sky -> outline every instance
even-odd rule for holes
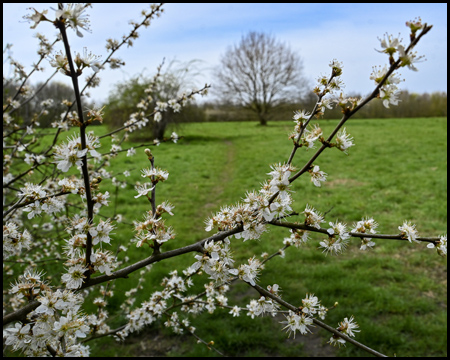
[[[433,25],[433,29],[420,41],[416,48],[418,55],[425,55],[426,61],[417,64],[418,73],[403,67],[399,72],[405,81],[400,84],[400,88],[417,93],[447,91],[447,3],[417,3],[397,4],[375,3],[362,4],[290,3],[212,3],[170,3],[164,5],[164,14],[154,19],[149,27],[141,29],[133,47],[120,49],[115,55],[125,61],[126,65],[118,70],[105,69],[101,74],[101,85],[97,88],[90,90],[91,98],[98,102],[105,101],[116,83],[121,83],[140,73],[150,78],[156,71],[157,66],[165,59],[165,64],[175,61],[183,64],[196,59],[199,72],[194,81],[198,89],[206,83],[213,85],[213,69],[220,64],[220,58],[228,48],[239,43],[242,37],[251,31],[265,32],[286,44],[302,58],[305,76],[310,82],[312,88],[320,75],[328,75],[330,71],[329,63],[334,59],[344,62],[342,79],[345,84],[344,93],[366,95],[374,89],[374,83],[369,78],[373,66],[387,64],[387,56],[376,51],[380,46],[380,39],[386,34],[401,35],[405,44],[409,44],[409,30],[404,23],[420,16],[423,22]],[[81,39],[72,29],[67,30],[72,51],[82,52],[83,47],[105,59],[107,55],[106,38],[121,39],[131,28],[129,20],[140,21],[142,9],[150,7],[146,4],[126,3],[95,3],[87,11],[90,16],[90,32],[82,31],[84,35]],[[22,64],[28,72],[37,60],[38,40],[33,36],[38,31],[52,40],[57,30],[49,22],[41,22],[36,29],[30,29],[31,23],[25,21],[22,16],[33,13],[26,9],[31,6],[40,11],[48,9],[48,17],[53,16],[57,3],[3,3],[3,44],[12,43],[11,56]],[[46,71],[33,76],[33,82],[44,81],[53,70],[48,63],[44,64]],[[68,77],[57,73],[56,80],[70,84]],[[4,76],[11,73],[11,68],[4,62]]]

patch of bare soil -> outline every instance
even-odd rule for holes
[[[345,187],[356,187],[365,185],[366,183],[351,179],[333,179],[335,180],[327,181],[324,184],[324,185],[331,188],[340,187],[340,186]]]
[[[161,357],[166,356],[171,353],[182,353],[184,349],[197,346],[196,339],[189,335],[166,335],[159,332],[158,329],[145,329],[140,333],[129,337],[123,344],[131,350],[132,356],[139,357]],[[302,344],[302,349],[298,356],[301,357],[335,357],[337,349],[326,343],[327,339],[327,334],[323,333],[318,327],[310,329],[314,332],[307,335],[296,334],[295,338],[291,337],[286,339],[284,343],[286,347],[295,346]],[[283,314],[279,314],[273,318],[274,326],[274,331],[280,331],[282,327],[281,321],[285,320]],[[270,353],[266,357],[280,357],[282,354]]]
[[[133,357],[164,357],[171,353],[179,353],[182,348],[182,344],[189,343],[196,347],[196,340],[191,336],[186,335],[174,336],[169,336],[161,333],[156,329],[144,329],[142,332],[136,335],[130,335],[125,342],[124,346],[132,348],[131,352]]]
[[[313,332],[306,335],[302,335],[297,333],[295,337],[291,336],[284,341],[287,347],[295,345],[302,344],[302,354],[299,354],[299,356],[308,357],[336,357],[336,348],[326,343],[328,338],[332,335],[327,336],[324,331],[317,327],[309,329]],[[275,323],[274,326],[283,326],[279,322],[286,320],[282,314],[279,314],[273,318]],[[277,356],[276,354],[273,356]]]

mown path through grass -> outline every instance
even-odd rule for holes
[[[215,210],[224,203],[221,200],[221,196],[224,192],[228,183],[232,180],[233,176],[235,156],[236,154],[234,145],[233,141],[226,139],[222,139],[222,140],[226,147],[226,153],[224,157],[223,163],[223,167],[219,175],[219,181],[211,190],[209,194],[209,201],[202,207],[208,211]]]

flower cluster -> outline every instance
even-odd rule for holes
[[[23,231],[20,231],[20,227],[15,223],[9,220],[3,227],[3,258],[4,260],[13,255],[19,255],[22,251],[22,249],[30,249],[32,242],[32,237],[30,233],[27,229],[23,229]]]
[[[95,245],[102,242],[105,243],[110,244],[110,233],[114,228],[115,227],[111,224],[109,219],[105,221],[101,220],[100,220],[98,225],[96,226],[90,226],[89,231],[89,233],[92,237],[92,244]]]
[[[163,219],[154,215],[150,209],[145,215],[143,221],[139,222],[134,222],[135,228],[136,233],[137,231],[136,239],[135,237],[137,247],[142,247],[146,243],[151,247],[158,246],[170,240],[175,238],[175,232],[171,226],[167,227]]]
[[[382,49],[377,51],[388,54],[390,63],[391,65],[396,62],[393,55],[398,55],[398,68],[407,66],[410,70],[417,71],[417,69],[414,64],[423,60],[424,56],[417,56],[417,52],[412,51],[412,47],[406,48],[401,42],[402,40],[389,34],[385,34],[384,38],[379,40]],[[379,97],[383,101],[383,105],[387,108],[389,108],[389,104],[397,105],[399,100],[398,97],[400,92],[397,86],[402,80],[393,71],[391,73],[380,88]],[[377,85],[384,79],[389,70],[386,65],[382,68],[375,68],[371,74],[370,79],[375,81]],[[415,34],[418,30],[424,28],[419,17],[419,20],[406,22],[406,24],[411,30],[411,40],[414,40]]]
[[[14,327],[4,329],[3,335],[6,345],[11,345],[15,351],[22,350],[26,356],[44,356],[48,355],[48,348],[52,349],[57,356],[89,356],[89,347],[81,344],[77,339],[84,338],[91,332],[90,324],[90,320],[79,311],[84,299],[81,294],[76,294],[67,290],[59,290],[53,291],[47,287],[36,299],[41,303],[36,309],[28,314],[29,321],[25,324],[17,322]],[[95,314],[91,319],[95,319]],[[64,341],[59,340],[64,337]],[[21,284],[17,287],[22,287]]]
[[[167,171],[157,168],[149,168],[145,169],[141,169],[142,175],[140,176],[149,178],[154,185],[161,181],[162,182],[168,179],[169,174]]]
[[[87,7],[91,5],[87,4],[88,5],[70,3],[63,5],[62,9],[55,10],[55,17],[64,19],[66,22],[66,24],[74,29],[79,37],[83,37],[83,35],[78,28],[79,27],[85,31],[89,31],[89,23],[88,14],[83,14]]]
[[[410,242],[414,241],[415,242],[419,242],[416,238],[418,234],[418,233],[414,224],[413,224],[409,221],[404,221],[404,223],[400,226],[397,228],[401,231],[401,235],[405,238]]]
[[[353,146],[354,146],[353,139],[350,135],[346,133],[346,128],[344,128],[338,132],[336,136],[336,147],[340,150],[347,154],[347,149]]]
[[[315,141],[323,134],[322,130],[319,126],[318,124],[314,124],[314,126],[310,129],[305,129],[304,134],[302,138],[303,144],[307,146],[307,148],[314,148]]]
[[[192,274],[198,271],[202,270],[210,276],[208,277],[218,283],[225,283],[229,280],[234,261],[231,255],[230,245],[230,241],[227,237],[223,242],[215,242],[212,240],[205,242],[204,246],[205,252],[202,254],[195,255],[196,262],[187,269],[188,274]]]
[[[309,171],[309,172],[311,176],[311,183],[312,181],[314,185],[318,187],[321,187],[321,183],[325,181],[328,174],[320,170],[320,168],[318,165],[314,165]]]
[[[434,243],[430,243],[426,246],[429,248],[436,248],[437,252],[440,256],[446,256],[447,254],[447,235],[442,235],[444,236],[440,236],[440,240],[435,244]]]
[[[168,315],[167,311],[169,307],[167,300],[173,297],[180,300],[186,304],[181,307],[182,312],[198,314],[205,308],[205,305],[194,302],[189,297],[185,297],[184,294],[193,283],[188,279],[184,280],[176,270],[169,273],[170,277],[165,277],[161,283],[164,288],[160,291],[156,291],[152,293],[148,301],[142,302],[141,306],[133,310],[127,315],[128,321],[124,328],[115,334],[119,339],[123,339],[131,333],[141,330],[145,326],[150,324],[161,317],[163,314]],[[179,314],[173,311],[165,325],[172,328],[175,333],[181,333],[184,325],[190,332],[194,332],[195,328],[191,327],[186,320],[179,320]],[[208,298],[219,297],[220,289],[217,291],[212,287],[208,287],[210,292]],[[228,289],[221,289],[226,291]]]
[[[305,209],[302,214],[305,214],[305,225],[307,225],[320,229],[320,223],[324,222],[324,218],[322,214],[311,207],[307,204]]]
[[[61,281],[66,284],[66,288],[71,289],[77,289],[81,287],[86,277],[86,273],[88,270],[86,266],[86,249],[87,233],[92,237],[92,245],[110,244],[110,233],[114,228],[110,220],[100,220],[97,225],[89,224],[87,218],[76,215],[70,221],[66,231],[71,232],[71,237],[65,241],[64,253],[67,255],[68,259],[65,263],[67,267],[67,272],[61,275]],[[109,252],[95,249],[90,255],[91,267],[90,271],[94,272],[98,271],[102,273],[111,274],[111,270],[117,266],[116,258]]]
[[[27,182],[18,195],[23,198],[25,204],[24,211],[28,213],[28,219],[32,219],[37,215],[39,215],[43,212],[50,215],[58,212],[62,210],[65,205],[65,201],[53,196],[49,196],[47,188],[50,184],[46,186],[39,185]]]
[[[24,274],[19,276],[19,277],[15,284],[11,284],[10,294],[15,294],[17,299],[24,299],[31,300],[40,294],[42,290],[49,288],[43,278],[44,273],[35,271],[26,270]]]
[[[318,96],[322,97],[327,94],[332,94],[342,89],[344,85],[340,77],[343,71],[343,64],[335,59],[328,65],[332,68],[332,73],[330,79],[325,76],[320,76],[317,81],[318,82],[317,86],[312,91],[318,95]]]
[[[87,67],[91,67],[96,73],[99,69],[100,64],[98,63],[99,57],[91,53],[93,52],[88,52],[86,46],[83,50],[83,55],[80,55],[80,53],[76,53],[76,58],[75,56],[74,62],[77,67],[79,73],[81,73],[84,68]],[[99,114],[98,111],[91,110],[90,112],[91,116],[93,115],[97,118],[99,118]]]
[[[378,227],[378,223],[372,218],[366,218],[359,221],[353,225],[353,229],[351,230],[352,232],[365,233],[376,234],[376,228]],[[366,237],[362,238],[362,243],[360,248],[361,250],[365,250],[369,247],[371,249],[375,244],[370,237]]]
[[[304,335],[312,331],[307,326],[312,326],[313,322],[313,318],[304,313],[297,314],[289,309],[289,313],[286,317],[286,321],[280,322],[287,325],[282,329],[287,329],[289,338],[292,331],[295,339],[296,330],[297,331]]]
[[[324,252],[328,252],[336,254],[340,253],[346,248],[348,244],[348,240],[350,237],[346,229],[346,225],[337,221],[335,223],[329,222],[330,227],[327,231],[329,235],[328,238],[320,242],[320,247],[324,248]]]
[[[266,223],[273,220],[276,217],[284,217],[293,210],[290,205],[292,202],[289,186],[289,176],[294,169],[291,165],[285,164],[276,164],[271,167],[272,171],[267,174],[272,176],[268,183],[264,183],[259,193],[253,192],[248,192],[243,202],[231,207],[226,206],[213,216],[205,221],[206,225],[205,230],[209,231],[216,227],[219,231],[230,230],[242,225],[244,230],[235,234],[235,238],[241,238],[245,241],[251,239],[258,239],[266,229]]]
[[[361,331],[356,329],[360,326],[354,321],[354,317],[352,316],[351,315],[350,319],[344,317],[344,321],[340,322],[338,327],[337,330],[342,333],[350,337],[355,337],[355,332],[359,332]],[[340,346],[343,345],[345,346],[346,341],[342,338],[336,335],[334,335],[330,338],[329,343],[332,345],[336,346],[336,345]]]
[[[90,155],[96,158],[100,158],[102,156],[94,149],[100,147],[99,139],[92,134],[86,134],[86,146],[83,150],[81,143],[81,137],[76,137],[68,138],[68,142],[60,145],[55,146],[54,152],[54,156],[56,160],[57,168],[66,173],[72,166],[82,167],[82,158],[89,152]]]
[[[306,298],[302,300],[302,304],[301,311],[306,314],[312,316],[316,314],[319,310],[320,306],[320,302],[317,297],[318,296],[314,296],[314,294],[306,294]]]
[[[308,231],[304,230],[291,229],[291,233],[290,237],[283,240],[283,244],[286,245],[292,246],[293,245],[297,247],[298,248],[303,244],[307,243],[309,239],[309,235]]]
[[[252,319],[256,316],[261,316],[269,312],[272,316],[276,316],[276,315],[279,310],[279,305],[273,299],[262,296],[258,300],[252,299],[249,304],[245,305],[248,311],[247,315],[251,317]]]
[[[384,83],[384,85],[380,88],[380,92],[379,96],[383,103],[386,108],[389,108],[389,104],[398,105],[399,100],[398,97],[401,92],[396,85],[402,81],[397,75],[393,73],[387,79]],[[388,71],[387,64],[382,68],[378,68],[374,67],[370,79],[375,81],[376,84],[380,83],[385,77]]]
[[[271,166],[272,171],[268,173],[272,178],[269,183],[269,194],[274,194],[278,193],[281,200],[288,199],[288,203],[293,202],[290,198],[289,192],[289,184],[290,186],[289,178],[291,174],[295,169],[292,165],[288,164],[277,164]]]
[[[101,273],[108,275],[112,275],[112,270],[117,267],[117,262],[115,256],[109,251],[103,251],[99,249],[96,249],[96,251],[90,255],[91,265]]]
[[[263,268],[263,264],[259,260],[254,257],[248,259],[248,264],[241,264],[238,269],[233,269],[229,270],[229,273],[238,276],[243,281],[247,282],[253,286],[255,286],[258,274]]]

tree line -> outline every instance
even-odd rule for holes
[[[388,113],[381,102],[372,102],[358,112],[354,117],[362,119],[379,118],[401,118],[424,117],[447,117],[447,92],[422,93],[422,94],[408,92],[404,89],[399,97],[400,101],[397,106],[393,107]],[[229,103],[209,102],[201,105],[202,110],[206,113],[204,121],[220,122],[229,121],[259,121],[258,116],[252,111],[243,106],[235,105]],[[318,98],[312,93],[298,100],[298,102],[289,101],[283,102],[273,108],[269,120],[271,121],[282,120],[291,120],[293,115],[292,109],[296,108],[300,109],[311,108]],[[341,118],[342,114],[339,108],[326,109],[322,119],[336,119]],[[362,95],[357,94],[352,96],[359,97]]]

